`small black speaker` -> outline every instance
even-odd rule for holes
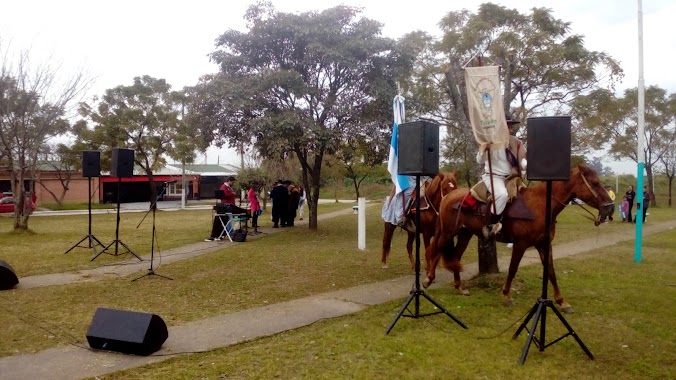
[[[428,175],[433,176],[439,173],[439,125],[428,121],[416,121],[412,122],[404,123],[398,126],[398,174],[405,175]]]
[[[0,260],[0,290],[5,290],[10,289],[19,283],[18,279],[13,269],[9,264],[4,261]]]
[[[527,178],[530,180],[568,180],[570,176],[571,164],[571,120],[570,116],[556,116],[552,117],[533,117],[527,119]]]
[[[120,148],[113,148],[111,158],[111,170],[110,172],[112,177],[127,178],[133,177],[134,161],[134,150],[130,149]]]
[[[154,314],[143,313],[104,308],[98,308],[95,313],[86,335],[90,348],[147,356],[159,350],[168,337],[168,331],[165,322],[158,316]]]
[[[82,173],[83,177],[100,177],[100,151],[82,151]]]

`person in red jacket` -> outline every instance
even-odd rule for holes
[[[224,184],[220,188],[224,193],[224,197],[220,201],[220,203],[227,204],[235,205],[236,194],[233,188],[233,185],[235,181],[235,177],[230,176],[226,178]]]
[[[233,185],[236,179],[232,176],[229,176],[220,188],[224,193],[223,197],[220,201],[220,203],[226,205],[222,211],[226,214],[219,214],[214,217],[212,225],[212,230],[209,238],[205,239],[207,241],[212,241],[217,239],[223,235],[223,225],[227,224],[229,217],[227,214],[246,214],[247,211],[235,205],[236,194],[233,188]]]

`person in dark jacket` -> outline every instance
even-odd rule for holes
[[[287,226],[294,226],[294,221],[297,215],[297,210],[299,206],[300,196],[300,192],[298,188],[293,185],[289,185],[289,194],[290,194],[288,211],[287,218]]]
[[[280,180],[275,187],[271,190],[270,195],[272,202],[272,216],[273,228],[279,228],[281,220],[282,227],[286,226],[286,221],[288,210],[289,197],[289,193],[287,188],[283,181]]]
[[[632,215],[632,211],[636,195],[635,190],[634,192],[633,186],[629,186],[629,188],[625,194],[626,197],[629,204],[629,206],[627,214],[627,222],[631,223],[635,221],[633,220]]]

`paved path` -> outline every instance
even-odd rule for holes
[[[164,360],[182,352],[210,350],[308,325],[322,319],[338,317],[358,312],[370,306],[400,299],[409,294],[414,276],[405,276],[396,279],[349,288],[266,306],[254,308],[169,327],[169,337],[157,355],[166,355],[143,357],[104,352],[95,352],[71,346],[51,348],[34,354],[17,355],[0,358],[0,379],[29,379],[33,378],[66,379],[78,379],[100,375]],[[554,246],[554,254],[557,258],[576,255],[623,241],[633,240],[634,236],[625,232],[619,232],[588,239]],[[648,225],[643,228],[646,236],[676,228],[676,220]],[[439,271],[437,280],[432,287],[447,286],[452,277],[447,271]],[[522,261],[522,266],[540,262],[536,250],[528,250]],[[478,272],[477,264],[468,264],[462,274],[465,279],[475,276]],[[498,260],[502,272],[508,267],[508,258]]]

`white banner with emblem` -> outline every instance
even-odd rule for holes
[[[470,121],[476,141],[480,145],[483,143],[491,143],[496,147],[506,146],[509,142],[509,132],[506,121],[505,116],[502,97],[500,91],[499,66],[482,66],[478,67],[465,67],[465,78],[469,112],[470,116]]]

